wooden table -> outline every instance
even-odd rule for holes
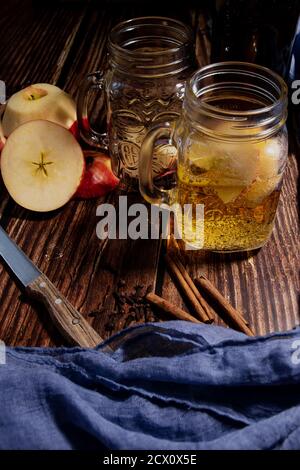
[[[30,213],[17,206],[8,196],[2,183],[0,205],[1,223],[10,235],[36,264],[55,284],[69,300],[93,325],[102,336],[106,337],[125,326],[133,323],[135,319],[116,312],[115,293],[121,280],[125,281],[124,291],[132,291],[135,285],[152,286],[163,297],[183,306],[184,302],[166,271],[158,241],[142,240],[135,241],[129,240],[101,242],[96,236],[96,207],[102,200],[72,201],[61,210],[52,214],[40,215]],[[162,7],[122,7],[115,3],[111,9],[84,3],[66,3],[53,6],[33,5],[29,2],[14,0],[1,7],[0,26],[1,35],[0,50],[0,78],[7,83],[8,95],[28,82],[48,82],[58,85],[75,96],[82,79],[88,72],[103,68],[106,58],[106,40],[112,25],[121,19],[146,14],[171,14]],[[191,257],[188,269],[194,277],[202,270],[227,298],[244,313],[256,334],[289,329],[298,324],[298,300],[299,234],[297,218],[297,166],[295,156],[291,155],[287,169],[274,232],[268,244],[255,255],[222,255],[203,253]],[[47,346],[65,344],[48,320],[46,312],[39,306],[28,301],[2,263],[0,269],[0,338],[10,345],[37,346]],[[190,23],[198,31],[204,20],[199,12],[186,10],[171,13]],[[208,61],[201,47],[203,40],[197,31],[198,61],[202,65]]]

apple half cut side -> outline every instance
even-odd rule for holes
[[[77,191],[84,173],[85,163],[82,150],[74,136],[63,127],[49,121],[41,120],[26,122],[16,129],[8,138],[1,154],[1,172],[4,183],[11,197],[21,206],[32,211],[43,212],[51,211],[59,208],[66,204]]]
[[[112,173],[111,160],[109,156],[101,152],[88,150],[84,150],[85,164],[85,171],[79,187],[74,197],[86,199],[101,197],[105,195],[114,189],[119,183],[119,178]]]
[[[7,137],[18,127],[26,122],[33,120],[47,120],[58,124],[68,129],[77,137],[78,135],[76,108],[76,104],[72,97],[58,87],[47,83],[39,83],[28,86],[14,94],[8,99],[3,117],[2,124],[4,135]]]

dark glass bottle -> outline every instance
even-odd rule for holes
[[[253,62],[268,67],[287,78],[293,40],[300,9],[300,0],[215,0],[213,27],[212,50],[211,62],[234,60]]]

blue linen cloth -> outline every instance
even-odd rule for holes
[[[300,328],[284,333],[252,338],[229,329],[177,321],[144,325],[122,331],[95,349],[89,350],[78,348],[7,348],[5,365],[0,365],[0,449],[7,449],[204,449],[300,449]]]

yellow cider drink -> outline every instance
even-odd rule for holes
[[[285,139],[279,137],[260,142],[240,143],[225,143],[207,139],[203,136],[193,136],[189,140],[185,150],[185,157],[179,160],[177,172],[177,199],[180,205],[189,204],[204,204],[204,249],[219,251],[237,251],[258,248],[263,245],[268,238],[272,230],[280,192],[281,181],[285,163],[286,145]],[[196,211],[193,212],[192,226],[182,226],[183,239],[188,240],[189,244],[193,244],[192,234],[197,225]]]

